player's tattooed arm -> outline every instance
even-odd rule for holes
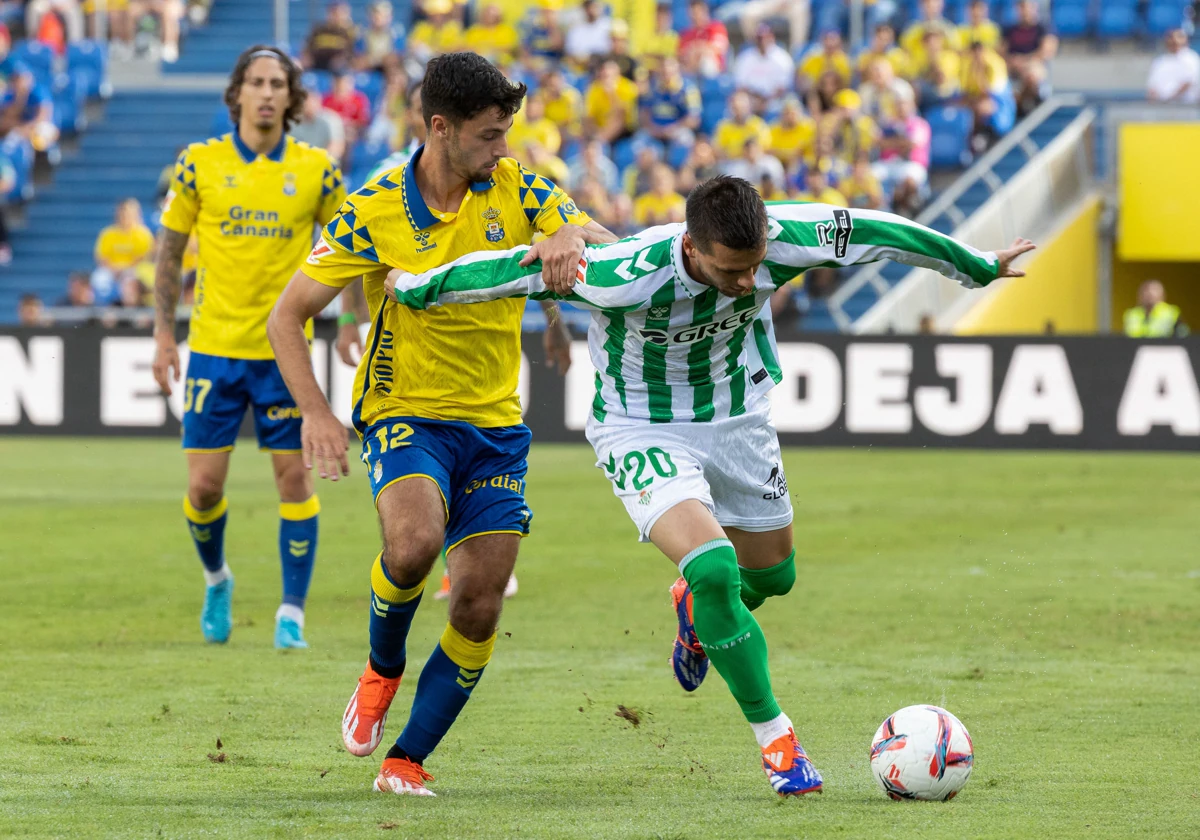
[[[543,342],[547,366],[564,377],[571,364],[571,353],[570,349],[571,337],[557,302],[550,299],[544,299],[539,302],[546,320],[546,328],[543,335]]]
[[[335,344],[335,348],[340,359],[347,365],[356,366],[363,353],[363,347],[358,325],[369,320],[369,312],[361,279],[350,283],[343,290],[340,298],[342,314],[338,318],[339,327]]]
[[[189,234],[179,232],[163,227],[159,239],[155,271],[155,307],[156,311],[154,332],[156,347],[152,370],[155,380],[165,395],[171,395],[171,382],[178,382],[180,377],[180,364],[175,335],[175,316],[182,285],[182,260],[188,244]]]

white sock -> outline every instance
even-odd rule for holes
[[[210,571],[206,568],[203,569],[204,578],[207,586],[213,586],[233,577],[231,572],[227,564],[223,563],[222,567],[216,571]]]
[[[786,735],[793,726],[786,714],[782,713],[775,718],[767,722],[750,724],[761,749],[766,748],[780,737]]]
[[[290,604],[281,604],[277,611],[275,618],[277,622],[281,618],[286,617],[296,622],[302,630],[304,626],[304,610],[297,606]]]

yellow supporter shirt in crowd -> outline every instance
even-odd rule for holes
[[[970,96],[980,96],[984,94],[1001,92],[1008,83],[1007,63],[992,49],[983,49],[981,56],[981,62],[976,65],[970,52],[965,53],[961,60],[960,83],[963,94]]]
[[[460,24],[452,19],[439,26],[435,26],[427,19],[414,25],[408,37],[408,43],[424,45],[436,54],[452,52],[460,48],[463,43],[463,31]]]
[[[798,121],[796,125],[789,128],[778,124],[770,126],[770,142],[768,146],[769,152],[779,159],[786,167],[806,156],[813,147],[816,133],[816,121],[806,116]]]
[[[882,201],[882,186],[878,179],[868,172],[861,179],[853,175],[841,179],[838,183],[837,190],[848,202],[851,207],[863,207],[878,206]]]
[[[931,28],[939,28],[944,34],[943,51],[956,51],[963,47],[958,29],[947,21],[939,19],[935,21],[926,21],[914,23],[905,30],[900,40],[900,44],[910,55],[914,73],[919,73],[919,67],[926,63],[926,52],[924,42],[925,32]]]
[[[947,50],[942,50],[935,59],[943,74],[943,81],[936,91],[939,97],[945,98],[955,95],[959,88],[961,73],[961,62],[958,54]],[[926,60],[918,64],[914,63],[915,77],[925,77],[930,71],[930,64],[927,56]]]
[[[515,27],[504,22],[491,26],[476,24],[468,28],[463,36],[463,46],[468,50],[473,51],[494,61],[498,58],[511,56],[516,53],[519,46],[519,36]]]
[[[103,229],[97,240],[95,247],[95,256],[98,263],[102,263],[115,270],[123,270],[133,267],[151,255],[154,243],[154,236],[145,225],[139,225],[128,230],[113,225]]]
[[[597,126],[605,126],[617,107],[623,108],[626,127],[630,130],[636,130],[638,123],[638,107],[639,91],[636,83],[622,76],[617,79],[615,96],[607,91],[598,83],[593,83],[589,86],[585,99],[585,114]]]
[[[837,190],[831,187],[826,187],[818,196],[806,191],[796,194],[795,200],[803,202],[813,202],[833,205],[843,207],[848,207],[849,205],[845,197]]]
[[[314,225],[327,223],[346,196],[341,173],[326,151],[285,136],[271,152],[261,156],[245,145],[236,132],[189,146],[178,158],[161,225],[184,235],[195,229],[199,245],[195,301],[191,316],[188,342],[191,350],[229,358],[268,359],[274,358],[266,333],[266,320],[281,292],[312,246]]]
[[[994,49],[999,47],[1001,39],[1001,32],[999,26],[991,20],[986,20],[976,26],[967,24],[960,27],[958,31],[959,37],[959,42],[964,49],[969,47],[973,42],[978,42],[989,48]]]
[[[383,284],[390,267],[418,274],[480,250],[503,250],[530,243],[535,233],[549,235],[565,224],[586,225],[590,220],[559,187],[506,157],[488,181],[472,184],[456,213],[430,209],[419,192],[414,171],[424,148],[405,164],[382,174],[349,196],[301,268],[306,275],[323,284],[341,288],[362,278],[372,323],[355,381],[356,404],[351,417],[360,432],[378,419],[401,416],[463,421],[482,427],[512,426],[521,423],[521,406],[517,393],[524,298],[439,306],[421,312],[385,302]]]
[[[634,204],[633,214],[636,223],[643,226],[651,226],[683,221],[686,207],[686,198],[674,192],[662,197],[651,192],[638,198]]]
[[[875,122],[871,117],[860,114],[839,125],[836,116],[832,113],[827,113],[822,120],[823,131],[831,133],[837,132],[835,145],[839,156],[848,163],[853,163],[860,151],[873,151],[879,136],[879,131]]]
[[[577,136],[581,130],[582,98],[578,91],[566,85],[557,96],[551,97],[541,90],[536,94],[543,103],[544,107],[545,117],[557,126],[561,130]]]
[[[746,141],[755,136],[766,150],[771,144],[771,131],[767,123],[759,117],[752,115],[741,125],[730,119],[719,122],[714,135],[714,144],[720,156],[731,159],[740,157]]]
[[[882,54],[868,50],[859,55],[856,64],[856,68],[861,80],[865,80],[868,66],[878,58],[885,58],[891,65],[893,70],[898,77],[907,78],[911,70],[911,62],[907,53],[899,47],[893,47]]]
[[[561,134],[555,122],[546,117],[530,122],[523,115],[524,109],[516,114],[512,125],[507,136],[507,143],[511,150],[522,150],[528,142],[533,141],[539,144],[552,154],[557,155],[562,143]]]
[[[800,67],[800,72],[808,78],[813,85],[817,84],[824,73],[828,71],[836,71],[845,86],[851,82],[851,63],[849,57],[843,50],[831,55],[826,55],[821,49],[803,58]]]

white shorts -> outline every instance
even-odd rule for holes
[[[654,524],[666,511],[685,500],[698,500],[711,510],[720,525],[753,532],[773,531],[791,523],[793,516],[777,435],[766,409],[745,415],[711,422],[622,425],[606,425],[590,420],[586,434],[598,457],[597,464],[612,482],[615,494],[624,504],[639,533],[639,540],[647,543]]]

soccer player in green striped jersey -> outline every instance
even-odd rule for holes
[[[1020,238],[1009,249],[986,253],[896,215],[805,203],[764,203],[748,181],[720,176],[697,187],[688,198],[685,224],[655,227],[617,243],[586,248],[573,288],[552,289],[542,278],[539,264],[519,265],[526,248],[472,254],[421,275],[392,271],[386,287],[397,302],[412,308],[522,296],[568,300],[593,312],[588,345],[596,372],[596,392],[587,432],[602,467],[644,540],[654,543],[682,572],[671,591],[679,627],[671,663],[683,688],[696,690],[712,662],[751,725],[762,752],[762,766],[776,793],[788,796],[820,791],[822,782],[772,693],[765,638],[751,612],[769,598],[789,593],[795,580],[791,506],[767,394],[782,379],[771,321],[770,298],[777,289],[807,268],[857,265],[887,258],[938,271],[968,287],[982,286],[999,277],[1022,276],[1011,264],[1035,245]]]

